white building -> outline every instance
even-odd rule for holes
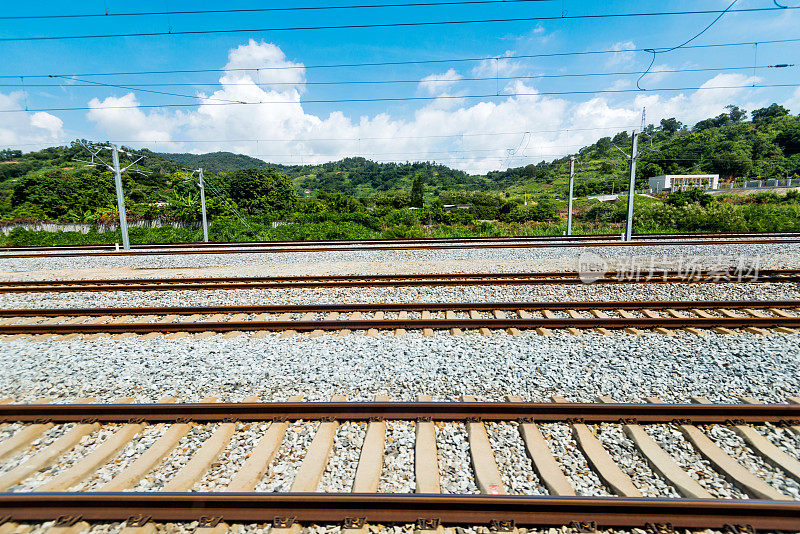
[[[719,174],[709,174],[707,175],[662,175],[649,178],[650,192],[655,193],[666,191],[674,192],[693,188],[698,188],[706,190],[711,189],[718,189]]]

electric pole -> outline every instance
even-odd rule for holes
[[[112,144],[105,146],[92,146],[81,143],[90,153],[91,157],[90,161],[80,160],[76,160],[93,167],[103,166],[114,172],[117,203],[124,251],[130,251],[130,245],[125,207],[122,180],[122,174],[146,156],[140,156],[135,159],[131,158],[131,162],[127,167],[120,169],[119,154],[120,151],[116,145]],[[105,149],[111,150],[113,163],[109,164],[100,157],[100,152]],[[149,173],[149,171],[133,170],[130,172]],[[130,156],[134,156],[132,154],[122,151]]]
[[[199,186],[201,199],[202,219],[204,242],[209,242],[207,221],[205,196],[203,176],[203,168],[198,169],[199,179]]]
[[[123,248],[126,252],[130,250],[130,246],[125,208],[121,174],[117,145],[111,144],[112,156],[112,162],[114,171],[117,202],[119,214],[120,226],[122,236]]]
[[[628,198],[627,215],[625,235],[625,241],[632,241],[633,212],[635,189],[636,159],[637,157],[637,141],[638,135],[635,129],[632,134],[632,150],[630,158],[631,160],[631,166],[629,187]]]
[[[572,228],[573,206],[573,196],[574,174],[574,167],[575,157],[570,155],[570,169],[569,188],[568,211],[567,232],[567,236],[572,235]]]

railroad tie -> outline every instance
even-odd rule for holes
[[[63,518],[63,521],[58,521],[50,528],[45,532],[48,534],[77,534],[88,531],[92,526],[86,521],[76,520],[78,518]]]
[[[495,495],[506,495],[508,492],[502,480],[489,440],[485,424],[481,421],[468,421],[466,424],[471,458],[476,482],[481,493]],[[476,402],[475,397],[470,395],[462,395],[462,402]]]
[[[268,469],[283,441],[289,424],[287,420],[273,421],[229,484],[223,491],[232,492],[249,492],[253,491],[261,478]],[[290,396],[287,402],[300,402],[302,398],[298,396]]]
[[[675,318],[685,319],[689,317],[674,309],[667,309],[666,312],[671,316]],[[697,328],[693,327],[684,327],[683,330],[690,333],[699,336],[705,335],[703,331]]]
[[[12,436],[0,443],[0,460],[12,455],[24,448],[29,446],[33,441],[37,439],[49,429],[55,425],[51,422],[46,422],[42,423],[36,423],[26,426]],[[48,404],[53,399],[39,399],[33,404]],[[12,399],[3,399],[3,404],[9,404]]]
[[[385,312],[381,311],[376,311],[373,316],[373,321],[383,321],[385,318]],[[365,335],[372,337],[379,335],[378,329],[374,328],[370,328],[366,331]]]
[[[679,466],[667,452],[662,449],[644,429],[641,425],[633,423],[625,423],[622,430],[631,440],[647,461],[651,468],[669,482],[684,498],[714,498],[711,494]],[[605,403],[616,403],[611,397],[601,395],[598,400]]]
[[[626,319],[633,319],[637,317],[626,310],[620,309],[616,309],[617,313],[622,317]],[[627,327],[622,330],[633,335],[639,336],[643,334],[642,330],[632,327]]]
[[[430,320],[431,318],[431,314],[429,310],[423,310],[421,313],[421,320]],[[423,336],[426,337],[431,337],[435,334],[434,333],[433,329],[429,328],[423,328]]]
[[[747,308],[742,310],[749,315],[753,317],[760,318],[768,318],[771,316],[758,310]],[[782,333],[788,333],[790,334],[797,333],[798,330],[782,326],[772,327],[772,329]],[[777,313],[781,317],[791,317],[791,315],[783,313]],[[767,333],[763,329],[759,329],[754,327],[750,327],[756,329],[762,331],[756,333]]]
[[[6,521],[0,525],[0,534],[26,534],[32,530],[31,525],[17,523],[12,521]]]
[[[339,312],[329,312],[324,318],[325,321],[337,321],[339,317]],[[326,331],[322,329],[314,329],[309,335],[309,337],[319,337]]]
[[[348,320],[352,321],[356,321],[361,320],[362,316],[362,313],[358,311],[354,311],[356,312],[352,312],[348,318]],[[345,336],[351,334],[351,330],[349,329],[343,329],[339,331],[339,336]]]
[[[455,311],[451,310],[445,310],[445,320],[455,320],[457,319]],[[462,329],[453,327],[449,330],[451,335],[458,336],[462,336],[463,334]]]
[[[440,483],[440,478],[437,454],[436,434],[433,421],[427,420],[417,420],[416,425],[415,456],[414,454],[415,470],[416,493],[437,494],[441,492]],[[417,402],[431,402],[432,398],[428,395],[418,395]]]
[[[642,497],[641,493],[633,483],[629,476],[622,471],[605,449],[602,444],[585,423],[570,423],[576,440],[583,452],[588,462],[594,469],[602,481],[610,487],[618,495],[624,497]],[[553,402],[569,402],[562,396],[552,396]]]
[[[763,480],[752,473],[727,454],[700,430],[697,426],[690,424],[677,424],[679,429],[698,452],[712,464],[721,475],[735,485],[741,488],[752,497],[773,500],[792,500],[792,498],[779,492]],[[647,402],[654,403],[664,403],[656,397],[647,397]]]
[[[752,426],[740,424],[734,424],[732,427],[733,431],[737,434],[767,463],[782,470],[797,481],[800,481],[800,462],[782,451],[760,433]],[[709,400],[704,397],[692,397],[692,401],[701,404],[712,404]]]
[[[408,312],[404,310],[398,313],[398,320],[404,321],[408,321]],[[394,332],[395,337],[403,337],[406,333],[406,329],[402,328],[397,328]]]
[[[785,318],[793,318],[797,317],[797,316],[780,309],[776,308],[769,308],[770,312],[780,317]],[[797,333],[799,330],[782,326],[778,327],[774,327],[774,330],[784,333]]]
[[[46,447],[35,454],[25,462],[0,476],[0,491],[4,491],[55,462],[61,455],[71,449],[80,442],[82,438],[94,432],[100,428],[100,424],[96,422],[78,424]],[[127,404],[133,401],[129,398],[115,400],[115,404]]]
[[[294,492],[316,492],[322,476],[327,466],[334,442],[335,435],[340,423],[335,420],[321,422],[309,446],[305,456],[295,476],[289,491]],[[273,527],[270,534],[298,534],[301,530],[299,524],[293,523],[290,527],[280,528]],[[332,397],[331,402],[344,402],[346,397],[338,395]]]
[[[714,316],[703,310],[694,308],[690,311],[701,318],[706,318],[713,319]],[[733,330],[723,327],[714,327],[713,330],[719,334],[723,334],[730,335],[728,334],[734,334]]]
[[[172,479],[163,486],[162,491],[166,492],[189,491],[195,483],[199,481],[223,451],[232,438],[236,426],[235,422],[220,423],[214,432],[192,456],[190,460],[184,465]],[[245,397],[242,402],[257,402],[258,398],[254,396]]]
[[[675,335],[675,332],[669,329],[661,327],[652,328],[654,332],[664,335]],[[651,310],[647,309],[641,309],[642,314],[649,318],[654,318],[656,319],[661,317],[657,313]]]
[[[126,468],[99,489],[102,491],[121,491],[134,487],[138,482],[158,465],[177,445],[189,431],[194,423],[175,423],[170,425],[161,437]],[[201,403],[210,403],[216,401],[216,397],[207,397],[200,400]]]
[[[278,337],[283,338],[290,337],[297,334],[297,331],[291,329],[285,330],[280,333]],[[287,312],[282,314],[278,317],[277,321],[282,322],[287,322],[292,320],[292,314]]]
[[[520,422],[519,430],[526,447],[526,451],[532,462],[534,470],[552,495],[565,496],[576,496],[575,490],[561,470],[548,445],[535,422]],[[507,396],[506,400],[510,402],[524,402],[520,396]]]
[[[604,319],[611,319],[606,313],[601,310],[594,309],[589,312],[597,318]],[[613,335],[611,331],[606,328],[602,327],[598,327],[594,329],[603,335]]]
[[[788,403],[791,404],[800,405],[800,397],[789,397],[788,399]],[[798,435],[800,435],[800,425],[792,425],[789,427],[792,432]]]

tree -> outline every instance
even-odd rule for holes
[[[228,190],[231,197],[237,204],[247,209],[251,212],[282,211],[287,211],[292,209],[297,199],[292,182],[283,174],[278,174],[274,168],[257,169],[251,168],[236,171],[226,176],[228,184]]]
[[[422,208],[424,203],[424,190],[423,179],[421,175],[417,174],[414,179],[412,186],[410,203],[412,207]]]
[[[747,115],[747,111],[738,107],[738,106],[732,104],[724,107],[730,112],[728,114],[731,120],[735,122],[739,122],[745,120]]]
[[[770,118],[782,117],[790,114],[789,111],[782,106],[774,103],[768,107],[755,110],[751,113],[752,119],[754,121],[759,121]]]
[[[684,127],[683,123],[674,118],[661,119],[660,124],[661,131],[662,131],[670,135],[672,135]]]

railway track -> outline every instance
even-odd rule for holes
[[[364,251],[473,249],[620,246],[628,247],[645,246],[743,244],[789,244],[800,243],[800,233],[794,232],[777,233],[721,234],[657,234],[636,236],[632,241],[621,241],[619,236],[604,235],[598,236],[544,236],[501,238],[451,238],[412,240],[290,241],[243,243],[209,243],[134,245],[130,251],[121,251],[110,245],[53,247],[14,247],[0,248],[0,258],[17,259],[24,258],[130,256],[202,254]]]
[[[744,404],[715,405],[697,396],[691,404],[667,404],[650,397],[647,404],[616,403],[604,396],[596,403],[570,403],[557,396],[552,403],[528,403],[515,396],[504,402],[479,402],[465,395],[460,402],[434,402],[422,395],[417,402],[391,402],[380,396],[373,402],[346,402],[342,396],[325,403],[301,402],[296,396],[287,402],[259,403],[254,397],[237,404],[216,403],[212,397],[195,404],[181,404],[168,397],[155,404],[131,404],[128,398],[112,404],[46,404],[0,404],[0,423],[14,428],[0,444],[0,516],[4,516],[3,532],[18,532],[26,522],[56,521],[54,533],[66,534],[84,531],[89,522],[127,522],[127,532],[152,532],[153,522],[200,520],[198,533],[226,532],[229,523],[270,522],[276,534],[297,531],[302,523],[341,524],[349,533],[364,532],[369,524],[389,523],[414,524],[422,532],[458,525],[484,525],[497,532],[511,532],[522,526],[575,526],[585,532],[608,527],[645,528],[656,534],[679,528],[711,528],[744,533],[755,529],[800,530],[800,502],[752,472],[744,458],[733,454],[714,437],[718,425],[739,436],[751,454],[793,480],[800,481],[798,451],[775,441],[778,430],[800,436],[800,397],[789,398],[787,404],[762,404],[744,396]],[[414,445],[408,445],[414,493],[379,492],[392,424],[398,420],[414,427]],[[509,485],[491,438],[497,424],[510,426],[523,447],[517,462],[524,462],[542,486],[542,494],[520,494]],[[443,494],[445,471],[441,471],[443,425],[458,425],[469,444],[463,467],[474,481],[477,494]],[[291,443],[296,423],[315,422],[315,432],[290,480],[275,493],[258,490],[261,480],[275,475],[285,443]],[[649,495],[602,436],[610,428],[625,435],[635,449],[634,455],[671,488],[671,497]],[[589,495],[574,484],[576,474],[563,462],[547,426],[562,425],[608,496]],[[225,455],[245,424],[264,424],[259,437],[249,442],[247,455],[223,481],[208,489],[209,476],[231,457]],[[707,461],[713,471],[705,476],[687,469],[666,445],[657,428],[666,426],[679,433],[692,450]],[[174,449],[187,448],[182,438],[197,428],[209,428],[161,487],[145,492],[136,485],[174,459]],[[338,494],[320,492],[321,480],[347,448],[357,447],[357,467]],[[364,426],[364,439],[356,445],[335,440],[341,428],[356,424]],[[122,454],[147,432],[156,430],[158,437],[131,458]],[[715,478],[726,479],[743,498],[721,498],[713,487]],[[85,436],[101,436],[93,449],[71,452]],[[51,475],[39,481],[35,476],[42,471]],[[59,468],[61,457],[72,460]]]
[[[257,338],[271,331],[286,336],[305,331],[317,336],[325,332],[337,332],[341,335],[363,330],[367,335],[375,335],[380,331],[393,331],[397,336],[416,329],[428,337],[441,330],[460,336],[466,330],[475,330],[486,336],[501,329],[512,335],[520,335],[523,330],[532,329],[541,335],[550,335],[554,329],[565,329],[574,335],[591,329],[607,335],[616,330],[638,335],[647,328],[663,334],[672,334],[679,328],[700,335],[706,328],[721,334],[731,334],[737,329],[762,335],[770,329],[784,333],[796,333],[800,326],[800,301],[746,301],[537,302],[348,304],[233,306],[113,308],[0,309],[0,333],[11,336],[40,335],[168,334],[173,338],[197,334],[204,337],[216,333],[236,335],[252,331]]]
[[[93,279],[0,281],[0,293],[100,291],[159,291],[182,290],[237,289],[270,289],[348,287],[503,285],[544,285],[593,283],[604,284],[627,283],[724,283],[737,282],[792,283],[800,282],[800,269],[764,269],[741,270],[731,269],[727,270],[667,270],[645,271],[633,273],[621,271],[597,272],[566,272],[470,273],[464,274],[360,275],[270,277],[243,277],[231,278],[209,277],[182,277],[135,279]]]

